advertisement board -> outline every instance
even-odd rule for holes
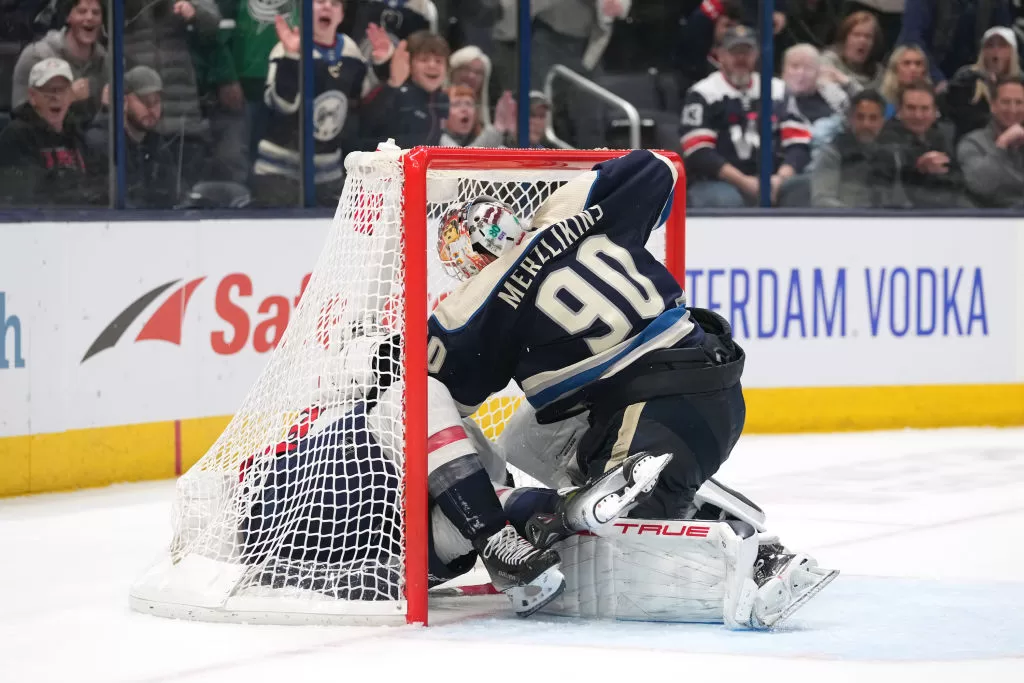
[[[4,225],[0,264],[0,494],[174,474],[203,452],[244,398],[287,325],[325,241],[331,220],[228,220]],[[686,288],[690,304],[718,311],[729,320],[748,357],[745,374],[750,429],[826,429],[981,423],[1024,423],[1024,227],[1013,219],[728,218],[691,218],[687,224]],[[762,406],[787,404],[799,405],[802,422],[787,422]],[[851,401],[867,407],[852,423],[837,418]],[[974,390],[971,411],[957,411],[956,396]],[[648,248],[663,255],[664,236],[655,233]],[[136,465],[153,458],[162,461],[159,468]],[[429,281],[439,282],[435,263]]]
[[[814,387],[1018,382],[1023,379],[1016,355],[1023,341],[1017,327],[1021,314],[1020,262],[1021,221],[1011,220],[812,218],[693,219],[688,222],[686,291],[691,304],[715,310],[731,321],[735,336],[749,353],[744,380],[749,387]]]

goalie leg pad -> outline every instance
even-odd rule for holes
[[[765,513],[754,503],[740,493],[724,485],[713,478],[710,478],[701,485],[694,498],[693,505],[695,512],[692,516],[702,519],[712,519],[711,514],[719,521],[733,519],[740,520],[751,525],[760,533],[766,532],[766,520]]]
[[[750,612],[756,590],[752,580],[754,560],[757,552],[757,536],[750,527],[731,523],[620,519],[603,535],[580,535],[571,537],[555,545],[562,558],[561,569],[567,581],[563,595],[541,610],[546,613],[577,617],[668,622],[724,623],[734,628],[749,628]]]

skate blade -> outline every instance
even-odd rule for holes
[[[824,571],[828,572],[823,578],[780,613],[779,617],[770,624],[765,627],[767,630],[773,629],[794,613],[822,590],[840,574],[839,570],[827,570],[820,568],[815,568],[819,571]]]
[[[516,614],[521,618],[526,618],[537,612],[557,598],[563,593],[566,587],[565,576],[556,568],[551,568],[542,574],[529,584],[522,586],[514,586],[503,591],[510,600]]]
[[[672,459],[672,454],[664,454],[659,456],[647,456],[641,459],[631,469],[629,478],[632,483],[628,481],[622,490],[607,495],[593,505],[593,515],[596,522],[600,525],[604,525],[616,519],[629,507],[644,495],[651,492],[661,473]],[[655,461],[649,464],[644,461],[649,459]]]

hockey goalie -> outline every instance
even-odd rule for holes
[[[709,311],[688,307],[680,285],[644,245],[669,214],[677,174],[671,162],[641,149],[595,166],[552,193],[526,226],[512,206],[483,195],[453,208],[440,222],[437,253],[447,272],[462,282],[432,312],[428,325],[428,417],[429,567],[432,586],[456,578],[481,563],[521,617],[540,611],[583,617],[724,623],[733,628],[770,629],[804,604],[836,576],[807,555],[787,549],[766,529],[764,513],[746,498],[711,479],[741,436],[745,412],[740,381],[745,357],[724,319]],[[243,562],[263,568],[267,585],[296,585],[343,599],[395,599],[401,568],[387,557],[399,557],[402,524],[396,500],[402,467],[402,383],[399,374],[401,338],[372,322],[338,349],[340,376],[362,379],[337,387],[348,398],[327,409],[309,405],[284,441],[243,464],[238,476],[248,510],[241,529]],[[494,445],[468,416],[512,380],[527,398]],[[542,487],[509,486],[507,464],[535,477]],[[369,537],[393,539],[392,549],[365,542]],[[348,567],[344,582],[330,575],[332,565]]]

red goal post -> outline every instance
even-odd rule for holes
[[[552,169],[588,171],[597,163],[625,155],[629,150],[572,150],[415,147],[402,157],[404,181],[403,212],[403,249],[405,253],[404,286],[405,291],[403,351],[405,386],[405,468],[404,504],[407,623],[428,624],[428,532],[427,453],[427,343],[428,297],[427,254],[435,246],[428,227],[428,171],[433,170],[467,171],[499,169]],[[665,226],[665,264],[681,286],[685,284],[685,233],[686,181],[682,159],[673,152],[658,151],[672,162],[678,173],[671,212]],[[408,296],[414,292],[423,292],[425,296]]]

